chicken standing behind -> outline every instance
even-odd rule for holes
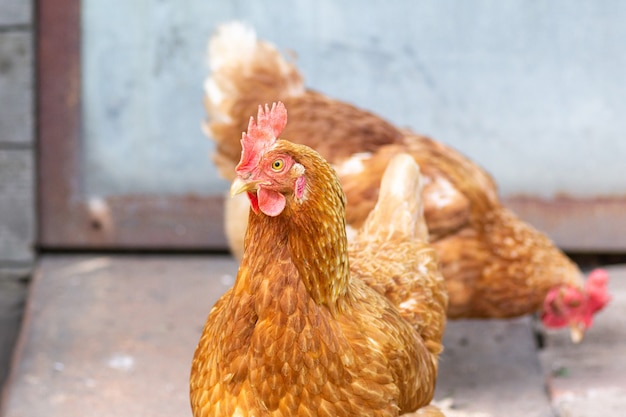
[[[494,181],[484,170],[448,146],[412,132],[400,130],[376,115],[304,88],[302,77],[296,67],[281,56],[273,45],[256,39],[254,31],[238,23],[221,26],[209,46],[209,58],[212,72],[205,85],[207,110],[210,120],[206,132],[216,143],[215,162],[223,177],[232,181],[241,148],[236,138],[259,103],[282,100],[290,110],[290,122],[285,131],[286,136],[315,149],[335,167],[347,197],[348,205],[346,211],[348,226],[359,228],[376,202],[381,176],[390,159],[399,152],[409,153],[419,165],[424,177],[424,208],[432,245],[438,250],[450,298],[448,316],[452,318],[506,318],[543,310],[544,325],[551,327],[571,326],[573,340],[580,340],[585,329],[591,325],[593,315],[609,301],[606,292],[606,273],[599,270],[585,287],[581,271],[546,236],[522,221],[501,205]],[[226,230],[233,252],[240,257],[248,207],[246,199],[227,200]]]
[[[218,300],[209,315],[193,360],[190,380],[192,409],[195,416],[392,416],[417,411],[422,416],[443,416],[437,409],[429,404],[434,392],[447,300],[444,281],[439,271],[435,252],[423,239],[427,234],[421,211],[419,169],[409,156],[401,155],[393,159],[383,181],[381,198],[349,251],[345,229],[345,196],[334,171],[320,155],[308,147],[277,139],[286,121],[286,112],[281,103],[259,112],[256,123],[252,120],[242,140],[243,150],[231,193],[245,192],[251,203],[244,253],[234,286]],[[411,255],[411,263],[403,260],[407,253]]]

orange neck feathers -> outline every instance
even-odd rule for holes
[[[242,267],[248,269],[251,280],[268,278],[261,271],[266,271],[271,263],[284,262],[292,264],[315,302],[328,307],[333,314],[339,310],[349,291],[349,264],[347,250],[347,239],[345,229],[345,196],[333,169],[318,153],[304,146],[282,141],[279,146],[294,157],[305,169],[306,188],[304,198],[297,199],[292,195],[287,195],[286,207],[280,215],[273,217],[251,211],[246,238],[246,244]]]

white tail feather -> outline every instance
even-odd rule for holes
[[[219,109],[224,99],[236,89],[227,77],[218,77],[218,73],[229,68],[244,67],[253,59],[257,41],[256,33],[253,29],[240,22],[235,21],[219,26],[215,34],[209,41],[207,51],[207,63],[211,73],[204,81],[204,91],[212,109]],[[228,114],[214,110],[212,120],[220,122],[231,122]]]
[[[208,65],[211,71],[218,71],[225,66],[241,65],[246,61],[252,59],[257,43],[257,37],[254,29],[241,22],[235,21],[220,25],[215,34],[210,40],[208,46]]]

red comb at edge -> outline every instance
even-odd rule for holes
[[[253,117],[250,118],[247,132],[242,133],[241,143],[242,149],[241,159],[236,168],[237,174],[244,174],[251,171],[258,163],[262,155],[270,146],[274,144],[287,123],[287,110],[282,102],[273,103],[271,109],[267,103],[263,106],[259,105],[256,123]]]
[[[589,298],[589,307],[592,313],[594,313],[602,309],[608,304],[612,297],[609,295],[607,286],[609,279],[608,271],[598,268],[591,271],[585,283],[585,290]]]

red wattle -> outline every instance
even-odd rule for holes
[[[284,209],[286,204],[286,200],[283,194],[276,191],[265,189],[267,188],[259,188],[257,193],[258,197],[258,205],[261,211],[267,215],[274,217],[279,215]]]

